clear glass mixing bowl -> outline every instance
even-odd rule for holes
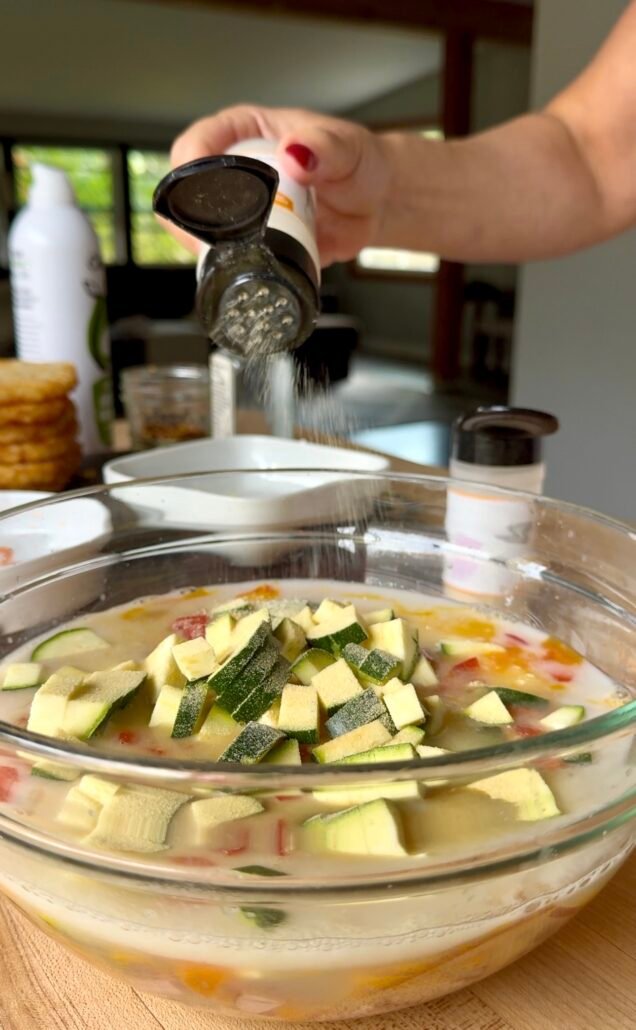
[[[535,626],[575,647],[612,679],[624,705],[565,731],[402,765],[342,767],[231,766],[167,760],[159,756],[132,759],[38,736],[0,722],[0,889],[46,933],[65,942],[74,951],[145,990],[223,1013],[279,1020],[320,1021],[369,1015],[410,1005],[456,990],[507,965],[561,926],[606,883],[630,852],[635,801],[632,739],[636,714],[636,538],[629,528],[580,508],[541,498],[434,478],[311,470],[258,470],[144,481],[81,492],[91,505],[99,531],[77,551],[67,524],[63,545],[56,534],[77,495],[23,508],[0,519],[0,542],[28,556],[28,534],[38,538],[38,562],[24,561],[0,570],[0,658],[69,619],[168,591],[251,581],[331,579],[374,594],[403,589],[477,605]],[[443,855],[414,857],[408,865],[379,867],[326,858],[313,878],[237,876],[232,869],[95,851],[27,818],[11,770],[44,758],[121,782],[153,784],[189,792],[212,786],[241,791],[294,791],[388,778],[458,781],[518,766],[542,767],[583,750],[600,756],[612,751],[612,763],[570,766],[580,803],[567,815],[526,825],[515,837],[490,840]],[[285,913],[285,920],[248,920],[235,917],[244,910]]]

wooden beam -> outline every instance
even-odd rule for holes
[[[460,369],[461,338],[463,303],[464,265],[454,262],[442,261],[438,270],[433,317],[432,342],[432,369],[435,379],[441,382],[449,382],[457,378]],[[473,54],[473,37],[464,31],[454,31],[447,34],[445,44],[445,55],[442,79],[442,125],[446,138],[466,135],[470,130]]]
[[[468,33],[477,37],[527,44],[531,42],[533,17],[532,0],[527,5],[498,0],[386,0],[145,0],[154,3],[159,2],[182,6],[187,3],[194,6],[212,8],[228,8],[234,11],[274,14],[288,16],[306,16],[350,22],[360,22],[447,33],[455,31]]]

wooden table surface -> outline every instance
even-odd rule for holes
[[[636,1014],[636,853],[598,897],[558,934],[512,966],[469,988],[422,1006],[381,1017],[327,1024],[333,1030],[635,1030]],[[137,992],[74,957],[34,927],[8,902],[1,902],[0,913],[0,1030],[263,1030],[265,1023],[221,1018]],[[291,1030],[306,1030],[310,1024],[284,1023]]]
[[[634,1030],[636,1026],[636,852],[608,886],[571,923],[529,955],[503,971],[460,992],[422,1006],[381,1017],[327,1024],[334,1030]],[[261,1030],[266,1023],[221,1018],[137,992],[77,959],[30,924],[11,904],[3,900],[0,904],[0,1030]],[[394,459],[391,466],[400,471],[435,471]],[[305,1030],[310,1024],[285,1024],[291,1030]]]

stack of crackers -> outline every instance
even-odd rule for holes
[[[6,359],[0,361],[0,489],[31,489],[51,491],[61,490],[76,472],[81,462],[81,451],[76,438],[77,424],[74,405],[68,395],[78,381],[74,366],[67,363],[33,363]]]

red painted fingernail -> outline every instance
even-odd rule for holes
[[[317,166],[317,160],[316,156],[310,148],[300,143],[292,143],[285,148],[287,153],[306,171],[313,171]]]

